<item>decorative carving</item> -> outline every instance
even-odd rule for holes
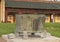
[[[19,33],[19,35],[21,31],[22,32],[26,31],[27,33],[26,34],[33,33],[35,36],[36,31],[37,32],[41,33],[45,31],[44,26],[45,19],[45,15],[41,14],[24,14],[18,15],[17,13],[16,18],[16,33]],[[28,33],[28,32],[29,32],[30,33]],[[23,35],[23,34],[22,33],[22,35]]]

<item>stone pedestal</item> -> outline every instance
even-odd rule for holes
[[[39,33],[41,34],[39,36],[41,37],[41,35],[44,31],[45,32],[44,24],[45,22],[45,15],[41,14],[19,14],[21,15],[16,14],[16,29],[15,33],[18,34],[19,38],[20,36],[19,35],[25,36],[24,35],[26,36],[26,33],[25,35],[23,31],[26,31],[28,35],[28,37],[31,36],[29,37],[33,36],[36,37],[38,36],[34,34]],[[42,34],[44,35],[46,34]],[[29,33],[30,33],[30,34],[29,35]],[[43,37],[44,37],[45,36],[43,36]]]
[[[43,38],[31,38],[27,39],[17,38],[10,38],[9,40],[8,35],[2,35],[2,38],[8,42],[38,42],[36,41],[41,42],[60,42],[60,38],[59,38],[52,36],[46,37],[42,39]]]

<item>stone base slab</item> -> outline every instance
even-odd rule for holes
[[[2,35],[2,38],[6,40],[8,42],[60,42],[60,38],[54,37],[55,36],[51,36],[44,38],[26,38],[28,39],[20,38],[21,37],[15,38],[17,37],[11,38],[9,40],[8,35]]]

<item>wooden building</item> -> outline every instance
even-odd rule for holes
[[[48,3],[40,2],[36,2],[24,1],[6,1],[5,14],[5,22],[11,22],[11,23],[15,22],[15,14],[45,14],[46,16],[46,22],[60,22],[60,3]]]
[[[56,2],[55,0],[5,0],[4,2],[3,0],[3,5],[1,9],[2,11],[1,12],[1,19],[0,20],[6,23],[9,22],[10,23],[14,23],[15,21],[15,14],[45,14],[46,15],[46,19],[45,22],[54,22],[52,23],[56,22],[60,22],[60,2]],[[5,7],[6,8],[4,8],[4,7]],[[3,14],[3,15],[2,16],[2,14]],[[3,9],[2,9],[2,8],[3,8]]]

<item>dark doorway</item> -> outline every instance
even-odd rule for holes
[[[7,22],[11,23],[15,23],[15,14],[17,14],[17,12],[8,12],[8,17]]]

